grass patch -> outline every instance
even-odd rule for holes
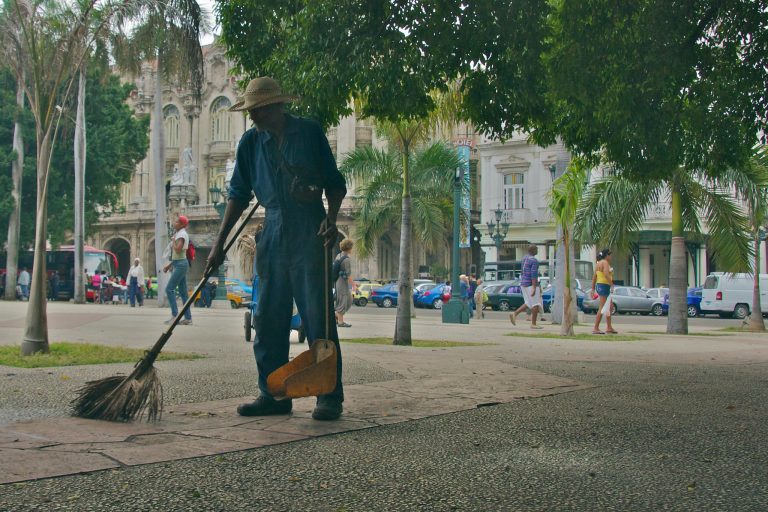
[[[50,344],[50,353],[46,354],[41,353],[28,356],[21,356],[19,345],[0,345],[0,365],[24,368],[35,368],[69,366],[133,362],[138,361],[144,354],[145,350],[83,343],[60,342]],[[185,359],[186,360],[202,358],[203,356],[191,353],[164,352],[159,355],[159,360]]]
[[[669,334],[665,332],[641,331],[632,331],[633,334],[649,334],[653,335],[676,336],[686,336],[709,337],[716,337],[731,336],[728,334],[724,334],[716,332],[696,332],[684,334]]]
[[[480,346],[495,345],[492,343],[458,342],[457,341],[437,340],[420,340],[412,340],[412,346],[418,348],[445,348],[469,346]],[[391,338],[379,337],[381,338],[363,338],[341,339],[340,343],[351,343],[377,345],[393,345]]]
[[[739,326],[729,326],[731,327],[726,327],[718,329],[718,331],[723,332],[745,333],[760,334],[765,334],[765,332],[759,331],[751,331],[748,326],[743,327]]]
[[[606,341],[640,341],[650,339],[646,337],[627,335],[611,335],[607,334],[603,335],[596,335],[589,333],[580,333],[573,336],[563,336],[557,333],[539,332],[523,333],[525,332],[514,332],[506,334],[507,336],[525,338],[541,338],[550,339],[573,340]]]

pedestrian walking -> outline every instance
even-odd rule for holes
[[[58,296],[59,282],[60,281],[58,273],[55,269],[51,273],[49,280],[49,294],[48,299],[51,301],[56,301]]]
[[[29,300],[29,291],[31,279],[30,275],[25,266],[24,268],[23,266],[17,280],[17,284],[21,287],[21,292],[22,300]]]
[[[477,309],[477,303],[475,299],[475,292],[478,285],[477,280],[474,274],[469,275],[469,289],[468,293],[470,310],[470,317],[472,318],[476,317],[475,312]]]
[[[171,260],[163,269],[164,273],[173,270],[166,288],[166,294],[170,304],[172,317],[164,323],[171,324],[178,313],[178,307],[176,301],[176,295],[177,289],[183,304],[187,301],[188,297],[187,282],[186,278],[189,267],[189,263],[186,256],[186,252],[189,245],[189,236],[186,230],[189,222],[186,216],[179,215],[174,224],[175,231],[170,244],[170,249]],[[184,314],[184,318],[178,323],[182,325],[190,325],[192,322],[191,311],[189,307]]]
[[[613,280],[613,268],[611,267],[612,255],[611,251],[607,248],[600,251],[597,255],[597,261],[591,287],[600,299],[592,334],[619,334],[612,326],[612,318],[610,312],[610,296],[613,292],[614,285]],[[600,330],[600,322],[605,313],[607,330],[604,332]],[[602,311],[608,302],[608,309],[606,313]]]
[[[136,257],[134,260],[133,265],[130,269],[128,275],[129,298],[131,307],[135,307],[136,302],[138,302],[139,306],[143,306],[143,285],[145,277],[143,268],[141,265],[140,258]]]
[[[475,305],[476,313],[474,317],[477,319],[485,318],[483,307],[487,297],[487,295],[484,290],[483,280],[479,278],[475,281],[475,288],[473,298]]]
[[[264,229],[257,245],[256,272],[260,279],[258,303],[255,312],[256,337],[254,349],[258,368],[260,395],[254,402],[237,407],[242,416],[258,416],[290,413],[292,400],[277,401],[268,393],[267,376],[288,362],[290,325],[294,299],[310,344],[328,334],[337,349],[337,383],[334,392],[318,397],[312,417],[318,420],[336,420],[343,412],[342,361],[335,322],[324,306],[333,299],[325,281],[330,270],[327,255],[328,246],[338,239],[336,220],[346,189],[345,179],[337,169],[336,162],[322,128],[316,122],[286,114],[284,104],[297,98],[283,93],[279,83],[272,78],[262,77],[251,80],[242,99],[232,107],[231,111],[247,111],[255,127],[245,132],[238,146],[234,172],[230,183],[228,204],[216,242],[208,258],[208,270],[215,268],[224,260],[223,247],[227,236],[254,194],[265,208]],[[327,201],[327,213],[323,201],[323,190]]]
[[[521,266],[520,287],[524,302],[516,311],[510,314],[510,319],[513,325],[516,325],[516,319],[519,314],[529,309],[531,310],[531,329],[542,329],[537,324],[537,318],[539,314],[543,309],[542,302],[541,290],[538,279],[538,269],[539,263],[536,257],[538,250],[537,246],[531,244],[528,249],[528,254],[522,259]]]
[[[111,281],[108,276],[106,270],[102,270],[100,277],[100,291],[99,295],[101,304],[109,303],[112,299],[111,292]]]
[[[335,296],[335,313],[337,325],[344,328],[352,326],[344,321],[344,315],[350,310],[353,303],[352,293],[356,286],[351,275],[351,263],[350,256],[353,245],[352,239],[344,239],[340,244],[341,251],[334,261],[332,269],[332,274],[334,282]]]

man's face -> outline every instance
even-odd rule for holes
[[[282,104],[273,104],[248,110],[249,117],[256,127],[258,131],[267,131],[276,126],[282,113],[283,108]]]

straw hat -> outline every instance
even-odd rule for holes
[[[258,77],[250,81],[241,100],[231,107],[228,111],[246,111],[276,103],[283,103],[297,101],[299,96],[287,94],[283,92],[279,82],[271,77]]]

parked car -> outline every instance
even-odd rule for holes
[[[365,307],[370,300],[370,297],[372,290],[377,289],[381,287],[381,285],[374,283],[367,282],[358,284],[357,290],[353,293],[353,303],[358,306]]]
[[[424,307],[436,309],[442,309],[444,302],[443,296],[447,285],[443,284],[437,284],[435,285],[422,285],[426,287],[414,294],[414,303],[416,307]]]
[[[693,318],[698,317],[701,313],[700,306],[702,299],[702,287],[693,287],[688,289],[687,294],[687,309],[688,317]],[[664,315],[668,314],[669,304],[669,299],[668,288],[667,293],[664,297],[663,308]]]
[[[713,273],[706,278],[703,288],[700,310],[702,314],[717,314],[723,317],[735,317],[739,319],[746,318],[750,313],[753,296],[754,278],[751,274],[737,274]],[[759,274],[760,279],[761,305],[762,311],[768,313],[768,274]]]
[[[622,313],[629,313],[652,314],[660,317],[663,313],[663,299],[650,297],[646,292],[637,287],[623,286],[615,286],[612,295],[612,301],[611,314]],[[583,301],[582,311],[596,313],[599,306],[599,297],[595,298],[595,294],[593,290],[588,290]]]
[[[550,286],[542,291],[542,300],[545,313],[546,312],[550,312],[552,303],[554,299],[552,291],[554,287]],[[585,296],[585,292],[578,288],[575,289],[576,297],[577,309],[582,310],[583,306],[583,301]]]
[[[652,288],[647,290],[648,295],[654,298],[662,298],[662,299],[669,294],[669,288],[663,287],[659,287],[661,288]]]
[[[488,299],[484,305],[491,307],[491,309],[499,311],[507,311],[516,309],[522,305],[524,301],[518,281],[513,283],[503,285],[493,290],[493,293],[488,293]]]
[[[239,293],[245,294],[249,296],[253,293],[251,284],[245,281],[240,279],[230,278],[226,278],[225,283],[229,289],[230,286],[234,292]]]
[[[399,293],[397,283],[394,283],[372,290],[370,296],[371,301],[375,303],[379,307],[391,308],[392,307],[397,306]]]

